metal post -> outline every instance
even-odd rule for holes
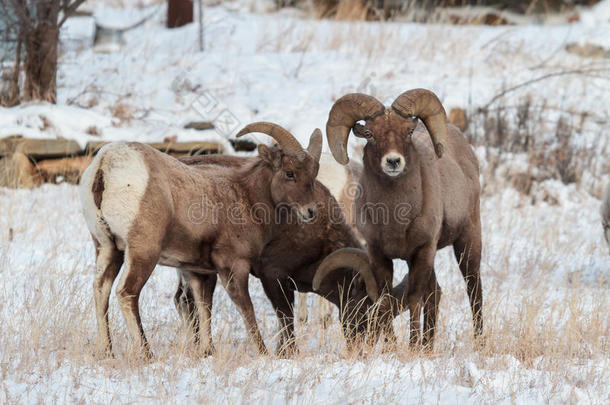
[[[198,0],[199,14],[198,12],[199,32],[199,49],[202,53],[203,52],[205,47],[204,45],[204,41],[203,20],[203,0]]]

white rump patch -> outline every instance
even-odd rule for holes
[[[109,236],[106,231],[100,216],[100,212],[95,204],[92,189],[93,184],[101,159],[102,151],[105,147],[98,152],[98,153],[92,162],[82,174],[79,187],[79,191],[83,213],[88,229],[98,242],[102,243],[108,240]]]
[[[322,154],[319,163],[320,164],[317,180],[327,187],[336,200],[339,201],[343,190],[348,181],[348,171],[347,167],[339,163],[329,154]]]
[[[148,169],[143,157],[139,151],[131,148],[126,143],[114,143],[103,147],[98,153],[94,161],[84,174],[81,183],[81,197],[86,220],[90,230],[96,238],[107,232],[106,228],[109,228],[112,234],[125,241],[133,223],[138,214],[141,200],[146,190],[149,176]],[[103,172],[104,188],[100,210],[96,208],[93,198],[92,187],[98,168],[101,168]]]

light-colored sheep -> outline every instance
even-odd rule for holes
[[[240,311],[249,334],[261,353],[267,352],[256,321],[248,289],[248,279],[251,268],[256,267],[262,250],[274,236],[273,221],[262,220],[260,215],[276,213],[276,208],[286,206],[289,212],[304,222],[313,220],[316,213],[314,186],[321,149],[321,132],[317,129],[312,135],[308,149],[304,150],[295,138],[281,127],[268,123],[255,123],[246,127],[242,132],[263,132],[275,138],[281,148],[258,147],[259,157],[243,167],[234,169],[212,166],[201,168],[190,167],[167,155],[140,143],[119,143],[105,146],[82,176],[80,191],[84,215],[96,249],[97,275],[94,288],[100,347],[107,353],[111,354],[111,341],[108,323],[108,305],[110,289],[124,261],[125,268],[116,291],[129,332],[134,342],[150,357],[151,352],[141,324],[138,302],[140,292],[157,263],[181,268],[194,295],[199,318],[209,323],[209,310],[204,304],[204,282],[206,278],[219,276],[230,297]]]

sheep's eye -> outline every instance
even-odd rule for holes
[[[417,121],[418,119],[419,118],[415,115],[411,115],[410,118],[412,121]]]
[[[288,179],[294,179],[295,177],[294,172],[292,171],[286,171],[285,173],[285,177]]]
[[[365,138],[369,139],[373,137],[373,133],[369,129],[365,129],[363,134]]]

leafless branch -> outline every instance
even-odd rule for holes
[[[63,2],[63,6],[62,8],[63,14],[62,19],[58,22],[58,27],[60,27],[64,24],[68,17],[72,15],[76,10],[85,0],[74,0],[70,3],[66,0]]]
[[[521,88],[546,79],[553,77],[578,74],[587,75],[593,73],[607,72],[610,71],[610,68],[594,68],[592,69],[583,69],[567,70],[556,72],[549,73],[533,79],[531,79],[517,85],[511,87],[503,91],[496,95],[486,104],[480,110],[486,110],[490,106],[497,100],[509,93]]]

